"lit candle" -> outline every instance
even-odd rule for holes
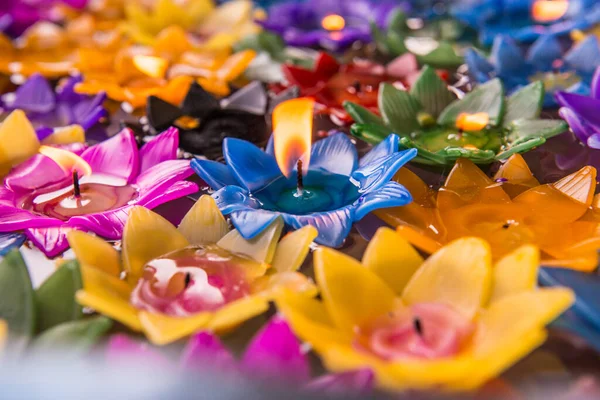
[[[558,20],[563,17],[566,13],[569,7],[569,0],[537,0],[533,3],[531,12],[533,19],[538,22],[552,22]]]

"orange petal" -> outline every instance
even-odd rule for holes
[[[552,185],[553,187],[572,199],[584,204],[588,207],[591,205],[594,195],[596,187],[596,178],[597,172],[595,168],[587,165],[577,172],[570,175],[558,181]]]
[[[508,159],[500,168],[493,178],[497,181],[503,179],[507,179],[507,182],[502,183],[502,188],[513,198],[525,191],[529,189],[540,185],[538,180],[534,177],[525,160],[520,154],[515,154]]]

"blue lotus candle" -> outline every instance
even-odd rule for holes
[[[192,167],[209,186],[216,191],[213,195],[223,214],[230,215],[233,224],[245,239],[252,239],[267,227],[280,215],[289,228],[297,229],[312,224],[319,232],[316,242],[330,246],[340,246],[350,231],[352,224],[376,209],[406,205],[413,199],[410,194],[401,184],[389,181],[403,165],[416,156],[416,149],[398,152],[399,136],[391,135],[367,154],[359,161],[356,148],[347,136],[341,133],[333,134],[311,146],[314,100],[305,97],[284,102],[275,108],[273,115],[273,136],[265,152],[248,141],[231,138],[224,140],[223,151],[226,165],[213,161],[196,159],[192,161]]]

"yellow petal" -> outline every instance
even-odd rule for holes
[[[208,195],[203,195],[186,214],[178,228],[179,231],[184,235],[191,245],[200,245],[215,244],[229,232],[229,226],[212,197]]]
[[[100,296],[117,297],[122,300],[128,302],[133,288],[128,282],[120,280],[120,279],[95,268],[84,265],[81,265],[80,269],[82,274],[83,288],[86,292],[99,295]]]
[[[239,254],[244,255],[258,262],[271,263],[275,254],[277,243],[281,235],[284,225],[281,218],[276,218],[264,231],[252,239],[245,240],[237,230],[233,230],[216,243],[218,246],[235,254]]]
[[[139,319],[142,325],[143,330],[150,342],[157,346],[165,345],[186,337],[196,332],[205,328],[213,313],[207,312],[188,317],[172,317],[167,315],[144,311],[139,312]]]
[[[85,143],[85,132],[82,126],[74,124],[75,125],[71,125],[55,129],[51,135],[44,139],[42,143],[46,145],[64,145],[74,143]]]
[[[412,276],[423,263],[423,259],[415,249],[399,234],[390,228],[384,227],[378,230],[365,251],[362,261],[363,265],[379,276],[388,286],[394,290],[397,295],[401,294],[404,288]]]
[[[77,302],[83,306],[91,308],[97,312],[118,321],[135,331],[141,331],[142,327],[138,317],[138,310],[131,305],[128,300],[123,299],[120,295],[114,293],[107,289],[103,289],[99,287],[95,287],[93,291],[88,291],[85,287],[85,282],[86,278],[84,275],[84,290],[77,291],[76,296]]]
[[[214,10],[203,22],[201,28],[200,27],[201,32],[208,35],[227,30],[227,28],[231,29],[247,20],[251,18],[252,7],[252,2],[243,0],[238,0],[223,4]]]
[[[4,320],[0,320],[0,354],[2,351],[6,343],[6,340],[8,332],[8,328],[7,324]]]
[[[118,278],[121,272],[120,259],[118,252],[107,242],[100,238],[77,230],[72,230],[67,233],[67,238],[70,246],[73,250],[77,259],[82,266],[92,267]]]
[[[319,232],[313,226],[307,225],[307,226],[288,234],[278,243],[272,263],[273,269],[278,272],[295,271],[299,269],[303,263],[309,251],[310,245],[317,236]]]
[[[525,245],[509,254],[496,263],[493,269],[493,284],[491,299],[492,302],[505,296],[523,291],[532,290],[536,287],[538,270],[540,261],[540,252],[535,246],[529,245]]]
[[[236,327],[246,321],[267,311],[269,307],[269,303],[267,299],[260,296],[252,296],[232,302],[215,312],[213,317],[208,323],[207,328],[219,332],[224,332]]]
[[[314,267],[316,276],[326,308],[340,330],[347,332],[353,332],[355,328],[393,310],[396,304],[396,298],[393,290],[384,283],[380,278],[351,257],[332,249],[323,247],[316,250],[314,254]]]
[[[313,297],[318,294],[318,290],[313,281],[301,273],[294,271],[288,271],[286,272],[278,273],[264,276],[256,280],[253,286],[257,293],[270,299],[274,298],[282,291],[292,291],[298,293],[302,293],[307,296]]]
[[[491,251],[489,245],[483,240],[476,238],[463,238],[450,243],[428,258],[410,280],[403,293],[403,300],[408,304],[427,302],[438,302],[448,304],[464,314],[468,318],[472,318],[489,297],[491,286]]]
[[[143,207],[137,206],[131,209],[129,216],[124,228],[123,237],[123,247],[122,251],[124,268],[128,275],[129,282],[135,283],[141,276],[145,265],[153,259],[161,256],[173,251],[181,249],[189,245],[188,241],[174,226],[161,216]]]
[[[0,125],[0,176],[9,172],[12,167],[26,160],[36,154],[40,145],[36,132],[23,111],[19,110],[14,110]]]
[[[596,177],[597,173],[595,168],[587,165],[580,170],[554,183],[552,186],[564,194],[577,201],[585,204],[588,208],[591,204],[594,196],[596,185]]]

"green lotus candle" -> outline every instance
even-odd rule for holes
[[[459,100],[432,68],[426,66],[409,92],[400,90],[389,84],[384,83],[380,86],[378,104],[381,117],[354,103],[346,102],[344,107],[356,122],[351,129],[352,134],[375,145],[393,132],[401,136],[400,147],[404,149],[416,148],[419,154],[413,161],[423,164],[444,166],[451,165],[459,158],[467,158],[478,164],[486,164],[505,159],[516,153],[523,153],[544,143],[549,138],[566,131],[568,127],[563,121],[540,119],[545,90],[542,82],[535,82],[519,90],[509,97],[505,97],[503,84],[497,78],[477,87]]]

